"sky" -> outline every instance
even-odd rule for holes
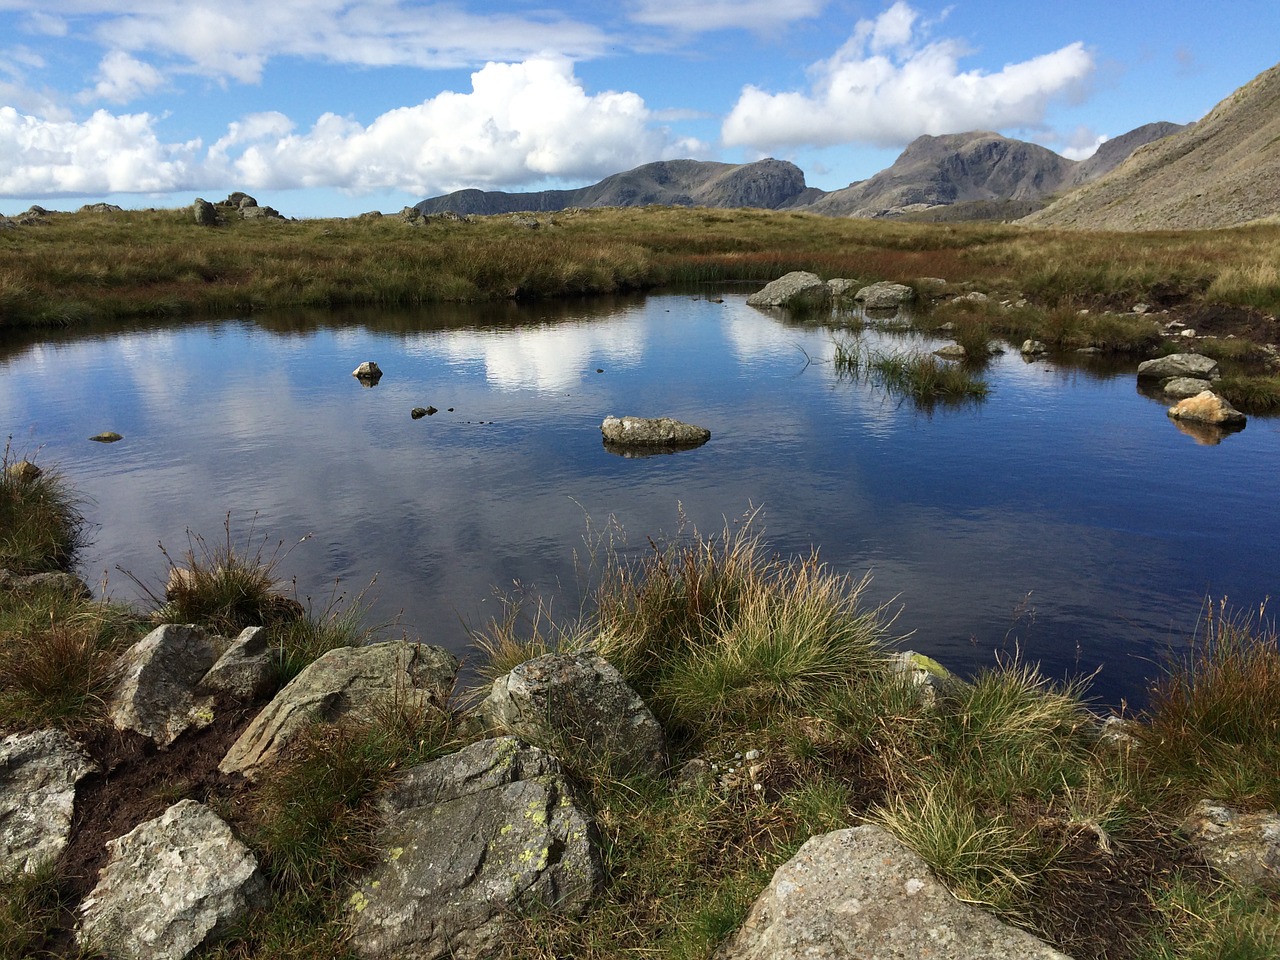
[[[1040,143],[1076,160],[1086,157],[1104,140],[1152,121],[1191,122],[1280,58],[1280,5],[1273,0],[1208,4],[1198,0],[1077,0],[1052,4],[1010,0],[622,0],[609,4],[570,0],[456,0],[0,0],[0,212],[12,215],[34,204],[64,210],[100,200],[131,208],[180,206],[242,190],[291,217],[353,216],[372,209],[392,212],[421,199],[464,188],[517,191],[582,186],[655,159],[687,158],[739,163],[772,156],[799,164],[811,186],[834,190],[883,170],[915,137],[984,129]]]

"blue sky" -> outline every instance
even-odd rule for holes
[[[991,128],[1081,159],[1106,138],[1153,120],[1192,121],[1280,58],[1280,3],[1266,2],[1073,2],[878,0],[625,0],[612,4],[549,0],[438,3],[386,0],[0,0],[0,213],[18,213],[34,202],[60,210],[103,199],[128,207],[177,206],[243,189],[289,216],[351,216],[370,209],[388,210],[458,188],[522,190],[583,185],[651,160],[682,157],[739,162],[770,156],[796,161],[812,185],[833,190],[882,170],[915,136]]]

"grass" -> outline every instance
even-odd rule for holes
[[[17,455],[9,439],[0,458],[0,568],[21,575],[66,569],[84,540],[84,525],[72,496],[56,471],[43,470]]]
[[[917,351],[885,351],[869,347],[857,339],[837,342],[833,361],[838,375],[870,382],[884,389],[890,397],[905,398],[926,409],[937,403],[956,404],[984,400],[991,390],[987,383],[975,374],[971,366],[942,360],[930,354]]]
[[[1257,414],[1273,414],[1280,410],[1280,376],[1275,375],[1265,376],[1242,374],[1229,374],[1214,383],[1213,390],[1242,412]]]
[[[823,217],[799,212],[655,207],[568,211],[540,218],[546,227],[531,231],[504,215],[461,222],[430,220],[415,229],[390,216],[375,220],[333,219],[270,224],[237,220],[215,229],[195,225],[187,210],[127,211],[108,216],[54,214],[49,225],[8,231],[0,240],[0,324],[73,324],[96,317],[165,317],[216,313],[225,315],[292,306],[409,305],[442,301],[528,299],[609,293],[675,283],[769,281],[791,270],[810,270],[822,276],[910,281],[927,276],[1018,292],[1040,310],[1112,309],[1125,314],[1135,302],[1219,303],[1280,311],[1280,225],[1217,231],[1097,235],[1024,229],[1000,224],[918,224]]]

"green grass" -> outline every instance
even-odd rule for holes
[[[7,440],[0,462],[0,568],[19,575],[67,569],[83,542],[83,522],[74,499],[56,471],[42,469],[18,456]]]
[[[1273,414],[1280,410],[1280,375],[1259,376],[1243,374],[1227,374],[1213,384],[1214,391],[1244,413],[1257,414]]]

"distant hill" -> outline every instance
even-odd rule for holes
[[[768,159],[746,164],[733,164],[686,160],[657,161],[608,177],[593,185],[577,189],[518,193],[465,190],[425,200],[415,205],[423,214],[450,212],[483,215],[519,212],[551,212],[574,207],[641,206],[647,205],[780,208],[803,204],[822,195],[822,191],[806,187],[804,173],[790,162]]]
[[[1280,217],[1280,69],[1279,65],[1264,72],[1217,105],[1206,117],[1172,136],[1139,149],[1111,173],[1067,195],[1021,222],[1043,226],[1119,230],[1195,229],[1233,226],[1259,219]]]

